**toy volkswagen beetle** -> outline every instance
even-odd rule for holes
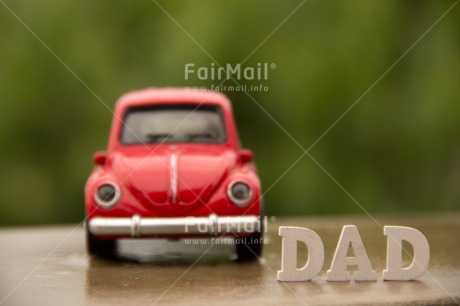
[[[239,258],[256,258],[261,254],[263,227],[262,216],[263,208],[260,183],[251,151],[240,148],[230,102],[223,94],[211,91],[189,91],[177,88],[155,89],[151,88],[124,94],[116,104],[109,140],[107,152],[97,152],[94,156],[95,167],[88,180],[85,189],[87,242],[88,251],[91,255],[108,256],[115,254],[117,238],[171,238],[231,236],[237,238],[236,249]]]

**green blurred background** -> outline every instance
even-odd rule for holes
[[[392,213],[458,211],[460,207],[460,4],[447,14],[310,152],[326,170],[371,213]],[[112,116],[103,104],[0,3],[0,226],[34,224],[80,222],[84,214],[83,187],[92,167],[92,156],[95,151],[105,149]],[[241,81],[242,84],[267,85],[268,92],[249,92],[303,147],[308,148],[452,5],[455,1],[330,1],[308,0],[254,52],[244,66],[254,66],[258,63],[276,63],[267,81]],[[153,1],[23,1],[1,0],[111,108],[119,96],[127,91],[153,86],[209,86],[219,81],[184,80],[184,66],[188,63],[209,67],[212,61]],[[303,152],[244,92],[227,92],[233,102],[242,143],[253,150],[266,194],[266,210],[268,215],[333,214],[362,214],[361,210],[307,155],[271,189],[272,184]],[[221,64],[237,64],[249,55],[302,1],[269,2],[265,1],[159,1],[158,3],[211,55]]]

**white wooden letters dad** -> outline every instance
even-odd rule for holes
[[[419,231],[413,228],[397,226],[384,226],[384,234],[387,238],[387,267],[383,272],[383,280],[403,281],[416,279],[422,275],[428,267],[430,256],[430,249],[426,237]],[[324,261],[324,248],[321,238],[312,230],[299,227],[279,227],[279,235],[283,238],[282,245],[282,269],[277,276],[278,281],[308,281],[318,275],[322,268]],[[326,281],[376,281],[378,276],[372,267],[357,228],[353,225],[345,225],[343,229],[330,268],[327,272]],[[413,248],[413,262],[407,267],[402,267],[402,240],[411,244]],[[308,250],[308,260],[302,268],[297,268],[297,243],[304,243]],[[349,265],[358,267],[353,275],[347,269]],[[351,247],[354,257],[347,257],[348,252]]]

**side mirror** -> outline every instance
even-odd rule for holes
[[[251,150],[246,149],[242,149],[241,151],[240,149],[239,156],[240,162],[244,164],[244,163],[248,163],[253,161],[253,154]]]
[[[103,151],[99,151],[95,153],[93,157],[93,160],[96,165],[100,165],[102,166],[106,163],[107,159],[107,153]]]

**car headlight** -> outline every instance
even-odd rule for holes
[[[253,192],[249,186],[249,185],[241,181],[237,181],[230,184],[227,191],[227,194],[230,200],[236,205],[240,207],[243,207],[248,205],[251,201],[253,197]]]
[[[116,184],[112,183],[105,183],[101,185],[100,185],[97,190],[95,196],[95,200],[99,206],[100,206],[104,208],[109,208],[116,204],[118,201],[121,195],[121,193],[120,189]]]

